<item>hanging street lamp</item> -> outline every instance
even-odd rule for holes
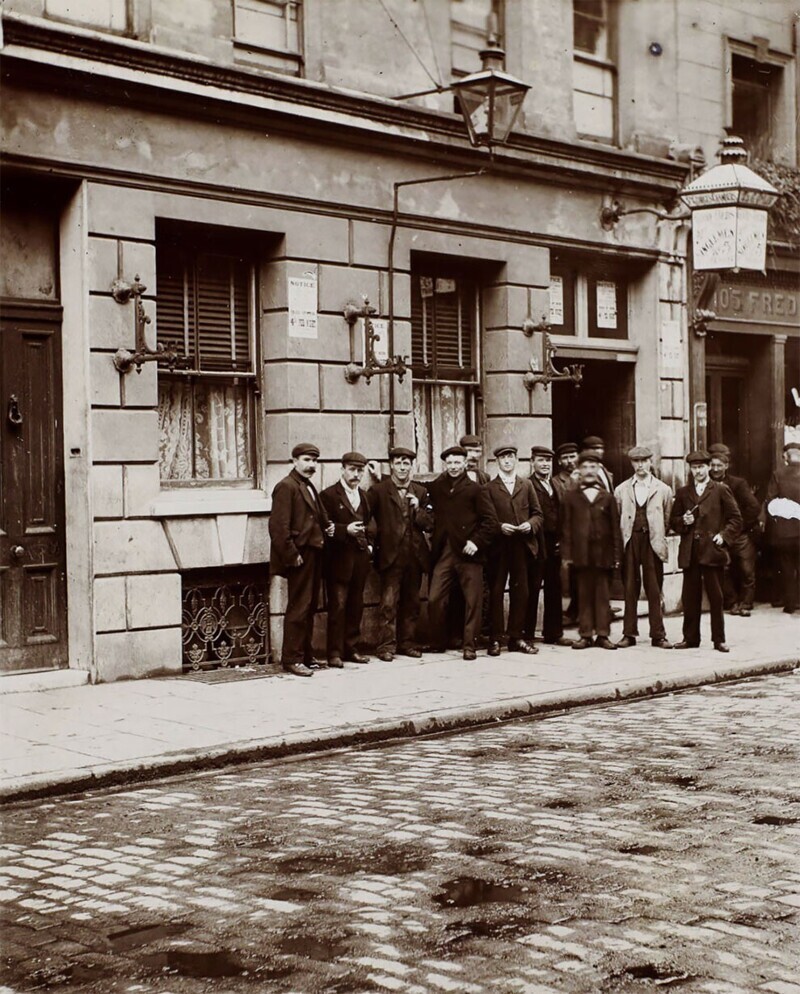
[[[468,130],[469,140],[473,146],[492,146],[505,143],[517,119],[527,92],[530,86],[504,71],[505,52],[499,46],[495,35],[490,35],[485,49],[481,51],[482,69],[452,83],[451,88],[455,93]]]

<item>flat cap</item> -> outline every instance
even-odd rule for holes
[[[642,446],[633,446],[628,452],[628,459],[635,460],[652,458],[653,453],[648,447]]]
[[[363,454],[355,451],[351,451],[342,455],[341,461],[342,465],[347,465],[366,466],[367,460]]]
[[[304,455],[310,455],[319,458],[320,454],[320,450],[314,443],[302,442],[295,445],[291,453],[292,458],[297,458]]]
[[[719,443],[714,443],[708,446],[708,452],[713,456],[722,456],[729,459],[731,453],[729,448],[725,443],[717,442]]]
[[[800,449],[800,440],[790,440],[784,444],[783,449],[783,453],[787,452],[791,449]]]
[[[531,458],[534,458],[538,456],[543,457],[553,458],[554,454],[553,450],[545,446],[533,446],[531,449]],[[573,447],[574,451],[577,451],[577,447]],[[567,443],[568,445],[572,445],[572,443]]]
[[[556,456],[573,453],[578,453],[578,447],[576,443],[572,442],[566,442],[558,445],[555,451]]]
[[[582,447],[584,450],[594,448],[604,448],[605,446],[604,440],[598,436],[587,436],[582,441]]]
[[[516,455],[518,451],[518,447],[510,443],[502,443],[494,448],[493,454],[496,458],[505,453],[513,452]]]
[[[707,450],[694,450],[687,455],[686,462],[691,465],[693,463],[710,463],[711,459],[711,456]]]
[[[463,447],[482,447],[482,442],[479,436],[472,434],[462,436],[459,440],[459,445]]]
[[[407,447],[395,446],[388,451],[388,456],[389,460],[402,457],[408,458],[413,461],[416,457],[416,452]]]
[[[453,445],[441,452],[441,459],[445,459],[449,456],[454,455],[466,457],[467,455],[466,449],[460,445]]]
[[[596,462],[599,463],[600,461],[598,457],[594,451],[584,450],[579,454],[578,461],[579,465],[588,461]]]

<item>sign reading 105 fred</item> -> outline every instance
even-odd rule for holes
[[[316,339],[318,335],[317,324],[317,276],[315,272],[309,271],[300,276],[288,276],[288,306],[289,336],[295,338]]]

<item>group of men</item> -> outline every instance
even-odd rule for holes
[[[390,662],[396,654],[420,658],[417,630],[423,576],[428,572],[428,652],[446,652],[452,615],[447,608],[456,587],[463,598],[462,656],[475,660],[485,597],[488,601],[488,655],[499,656],[505,643],[509,650],[533,655],[540,595],[543,599],[542,641],[579,650],[595,646],[611,650],[635,646],[638,635],[638,599],[641,586],[647,596],[650,644],[663,649],[699,647],[703,587],[710,603],[712,644],[720,653],[729,651],[725,640],[723,574],[733,558],[736,564],[733,612],[747,617],[752,609],[755,586],[755,542],[761,508],[745,481],[727,474],[731,454],[723,444],[687,455],[691,481],[675,493],[653,474],[651,449],[638,445],[628,452],[633,474],[615,489],[611,473],[603,464],[604,442],[595,436],[557,447],[533,446],[529,479],[518,475],[518,448],[509,443],[494,448],[499,473],[491,480],[480,468],[481,442],[477,436],[465,436],[441,453],[445,471],[427,485],[412,478],[416,453],[402,446],[390,449],[386,476],[357,451],[343,454],[340,480],[318,493],[312,482],[321,451],[310,442],[294,446],[292,471],[274,489],[270,523],[272,572],[287,578],[287,601],[281,662],[286,672],[309,677],[320,666],[342,668],[345,661],[370,662],[359,650],[366,578],[374,565],[380,582],[377,658]],[[663,617],[662,583],[669,530],[680,535],[679,565],[683,572],[683,639],[674,646],[667,640]],[[312,647],[313,623],[323,578],[327,589],[327,661],[315,659]],[[611,584],[621,568],[625,597],[622,640],[611,641]],[[573,604],[562,614],[562,569],[568,567]],[[576,613],[579,637],[574,641],[563,634],[571,609]],[[367,470],[372,480],[368,490],[360,487]]]

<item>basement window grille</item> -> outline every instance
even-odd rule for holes
[[[183,668],[189,670],[270,663],[268,579],[264,567],[251,569],[237,567],[231,570],[203,570],[184,573],[182,578],[183,608],[182,616]]]

